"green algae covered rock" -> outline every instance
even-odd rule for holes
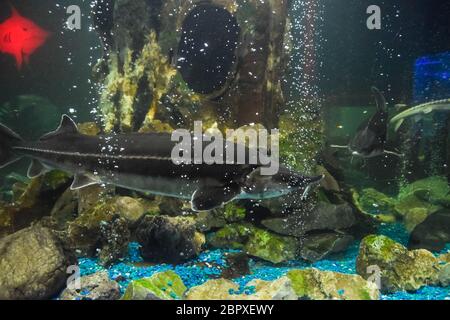
[[[362,208],[362,212],[368,212],[374,214],[388,214],[386,213],[395,214],[395,207],[396,201],[392,198],[387,195],[372,188],[362,189],[359,199],[359,203]]]
[[[427,201],[423,200],[414,194],[409,194],[398,199],[398,200],[395,206],[395,210],[402,216],[405,217],[413,211],[418,209],[422,209],[428,215],[441,209],[441,206],[433,204]]]
[[[216,232],[209,235],[207,241],[209,245],[215,248],[232,249],[243,249],[245,244],[248,240],[250,236],[254,233],[255,227],[248,223],[237,223],[233,224],[229,224],[222,228]]]
[[[404,217],[406,226],[408,231],[412,231],[414,227],[424,221],[426,217],[446,206],[449,198],[450,187],[445,177],[433,176],[420,180],[416,181],[404,187],[400,190],[395,208],[400,215]]]
[[[228,203],[224,208],[224,212],[223,214],[226,221],[231,223],[240,221],[244,219],[246,215],[246,209],[234,203]]]
[[[366,279],[374,275],[369,270],[374,267],[380,269],[380,279],[381,291],[387,293],[404,290],[409,291],[413,291],[417,290],[423,286],[438,284],[438,278],[440,267],[438,259],[430,252],[426,250],[417,250],[409,251],[402,245],[385,236],[379,235],[370,235],[363,239],[360,248],[357,260],[357,273]]]
[[[105,266],[109,266],[126,253],[128,244],[131,238],[131,234],[129,228],[129,222],[121,216],[118,210],[114,199],[107,199],[109,200],[96,204],[80,214],[77,218],[72,221],[68,222],[64,232],[64,241],[68,248],[75,250],[78,256],[86,256],[93,257],[98,255],[101,264]]]
[[[132,281],[128,286],[121,300],[173,300],[182,298],[187,289],[180,277],[173,271],[169,270],[167,271],[155,274],[149,278],[145,278]]]
[[[280,236],[261,229],[255,229],[254,233],[250,237],[244,248],[248,254],[273,263],[275,264],[295,259],[297,248],[297,243],[296,239],[292,237]]]
[[[234,203],[229,203],[222,208],[215,209],[210,211],[201,212],[197,212],[195,220],[198,230],[204,232],[209,231],[213,229],[223,228],[229,223],[233,223],[241,221],[245,219],[246,213],[246,209]]]
[[[446,178],[446,177],[437,176],[434,176],[416,181],[404,187],[400,190],[398,198],[400,200],[412,194],[414,194],[420,198],[427,200],[431,202],[438,199],[446,198],[450,191],[450,187]]]
[[[307,269],[303,270],[292,270],[287,273],[287,277],[292,281],[293,288],[296,294],[300,299],[323,300],[378,300],[380,295],[376,284],[366,280],[358,275],[352,275],[314,269]]]
[[[297,245],[296,239],[292,237],[282,236],[257,228],[250,224],[246,223],[237,223],[233,224],[230,224],[210,235],[208,239],[208,244],[215,248],[232,249],[241,249],[247,252],[249,255],[254,256],[273,263],[279,263],[294,259],[296,255]]]

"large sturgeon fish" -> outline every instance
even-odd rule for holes
[[[303,190],[305,197],[310,189],[322,180],[323,176],[307,177],[281,166],[277,174],[270,176],[261,175],[261,165],[221,164],[176,164],[171,157],[172,151],[176,144],[168,133],[136,133],[95,136],[81,134],[73,120],[64,114],[57,130],[47,134],[35,142],[26,142],[17,134],[5,126],[0,124],[0,168],[25,157],[33,159],[28,171],[29,177],[36,177],[52,169],[58,169],[72,173],[74,178],[71,188],[75,190],[94,184],[105,183],[139,191],[191,200],[192,209],[198,211],[211,210],[235,199],[265,199],[282,196],[298,189]]]

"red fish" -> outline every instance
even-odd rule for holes
[[[50,35],[50,33],[41,28],[32,21],[20,15],[16,9],[11,6],[12,10],[11,16],[0,25],[0,52],[14,56],[17,64],[17,68],[20,70],[24,62],[28,64],[30,56],[39,48],[44,44]]]

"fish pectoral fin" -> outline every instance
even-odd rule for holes
[[[79,174],[75,175],[73,182],[70,188],[72,190],[78,190],[88,186],[97,184],[101,183],[100,181],[88,175],[82,174]]]
[[[237,184],[230,184],[230,185],[214,187],[208,186],[204,186],[196,190],[192,196],[191,203],[192,209],[195,211],[208,211],[221,206],[231,201],[237,197],[241,192],[241,187]]]
[[[33,159],[28,169],[27,174],[27,175],[30,179],[38,177],[48,172],[48,169],[39,161],[35,159]]]

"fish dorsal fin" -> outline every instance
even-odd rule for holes
[[[30,179],[38,177],[44,174],[48,171],[43,164],[39,161],[35,159],[33,159],[28,169],[27,175]]]
[[[47,134],[40,138],[41,141],[49,139],[58,136],[66,134],[74,134],[78,133],[78,129],[76,123],[67,115],[63,115],[59,126],[56,130]]]
[[[78,190],[91,185],[99,184],[100,182],[96,179],[88,175],[84,174],[76,174],[74,178],[74,180],[70,188],[72,190]]]

